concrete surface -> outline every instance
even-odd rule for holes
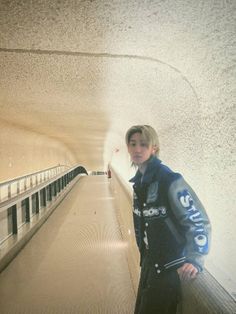
[[[114,206],[114,202],[105,176],[90,176],[78,181],[72,190],[41,228],[13,261],[0,275],[0,313],[6,314],[31,313],[117,313],[132,313],[135,299],[134,290],[129,272],[125,253],[127,245],[125,241],[122,241]]]

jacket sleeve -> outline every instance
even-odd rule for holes
[[[204,263],[204,256],[209,252],[211,232],[211,227],[209,219],[204,208],[202,204],[193,190],[187,183],[181,175],[178,179],[171,183],[168,190],[168,197],[170,204],[172,210],[179,224],[183,234],[185,238],[185,250],[186,262],[191,263],[197,267],[199,271],[202,271]]]

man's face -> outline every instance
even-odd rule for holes
[[[130,138],[130,140],[128,146],[128,151],[132,160],[136,165],[140,165],[149,159],[150,157],[155,151],[154,147],[148,144],[142,137],[141,133],[137,132],[138,133],[134,133]]]

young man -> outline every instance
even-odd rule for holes
[[[210,226],[209,220],[202,204],[190,186],[186,183],[181,175],[172,171],[158,159],[159,145],[157,133],[150,125],[138,125],[130,128],[126,134],[126,143],[133,164],[138,167],[136,175],[129,181],[133,183],[134,194],[133,207],[133,214],[136,239],[140,254],[141,275],[135,309],[135,314],[175,314],[177,310],[177,305],[181,297],[180,280],[190,280],[196,277],[198,273],[202,271],[204,258],[209,250]]]

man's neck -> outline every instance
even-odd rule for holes
[[[145,173],[147,166],[147,162],[146,162],[142,163],[142,164],[138,166],[139,171],[143,174],[142,175]]]

